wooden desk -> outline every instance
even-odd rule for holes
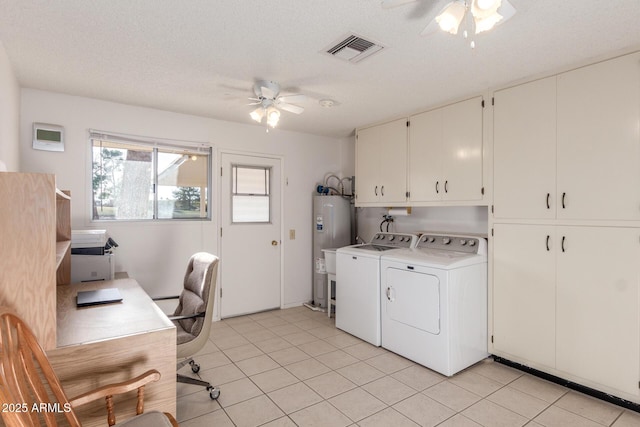
[[[145,410],[155,409],[176,415],[176,329],[135,280],[127,278],[108,281],[57,286],[57,348],[47,352],[54,369],[59,377],[66,393],[71,397],[103,385],[129,379],[151,369],[157,369],[161,374],[161,381],[145,386]],[[76,307],[76,295],[79,290],[91,290],[116,287],[120,290],[123,301],[118,303],[80,308]],[[78,413],[83,426],[106,426],[106,411],[104,402],[95,402],[79,409]],[[121,421],[135,414],[135,391],[115,399],[116,417]]]

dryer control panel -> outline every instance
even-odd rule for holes
[[[387,246],[393,248],[413,248],[418,240],[417,236],[413,234],[403,233],[391,233],[379,232],[374,235],[370,242],[371,245]]]
[[[484,247],[486,247],[486,241],[482,238],[466,236],[447,235],[427,234],[423,234],[420,238],[416,246],[419,249],[434,249],[455,251],[473,254],[482,253]],[[484,249],[484,253],[486,253],[486,249]]]

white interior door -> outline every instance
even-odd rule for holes
[[[222,318],[229,317],[277,308],[281,306],[281,172],[280,159],[226,153],[222,153],[221,158],[221,259],[220,310]]]

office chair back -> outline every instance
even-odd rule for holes
[[[216,285],[219,257],[208,253],[200,252],[195,254],[190,258],[185,275],[183,292],[180,296],[178,305],[173,315],[174,317],[190,316],[201,313],[201,317],[181,319],[176,320],[177,324],[177,358],[182,358],[191,356],[204,347],[209,337],[211,326],[216,290]]]

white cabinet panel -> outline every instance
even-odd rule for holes
[[[440,191],[444,192],[444,183],[440,183],[443,165],[439,154],[443,141],[443,109],[437,109],[410,117],[409,140],[409,154],[408,158],[409,168],[410,201],[435,201],[441,199]]]
[[[502,90],[494,93],[494,217],[499,218],[554,219],[556,211],[556,76],[548,78]]]
[[[401,119],[364,129],[358,131],[356,143],[356,190],[357,196],[356,203],[360,204],[373,203],[383,204],[388,203],[404,203],[406,199],[407,139],[407,130],[406,119]]]
[[[379,147],[380,159],[380,201],[388,203],[402,203],[406,201],[407,183],[407,123],[406,119],[401,119],[386,124],[379,130],[384,139]]]
[[[443,200],[482,200],[482,167],[483,151],[482,138],[483,130],[482,122],[483,114],[482,98],[478,97],[469,100],[453,104],[443,108],[443,141],[442,152],[444,187],[445,191],[442,195]]]
[[[555,276],[556,267],[555,252],[558,246],[554,226],[502,224],[495,224],[494,233],[493,264],[493,287],[494,349],[541,365],[553,368],[555,364]]]
[[[557,290],[557,369],[630,394],[639,395],[638,380],[640,376],[640,317],[639,313],[640,241],[640,229],[585,227],[558,227],[558,238],[564,242],[558,249]]]
[[[570,219],[640,220],[640,123],[640,54],[632,54],[558,75],[557,102],[558,117],[557,142],[558,170],[557,174],[558,218]]]
[[[482,172],[483,156],[482,133],[482,97],[477,97],[410,117],[409,142],[409,171],[410,201],[415,202],[425,202],[446,200],[457,201],[482,200]]]
[[[376,128],[370,128],[359,131],[356,141],[356,176],[357,198],[358,202],[363,203],[376,202],[378,199],[378,194],[379,178],[378,173],[380,166],[380,158],[378,148],[379,143]]]

